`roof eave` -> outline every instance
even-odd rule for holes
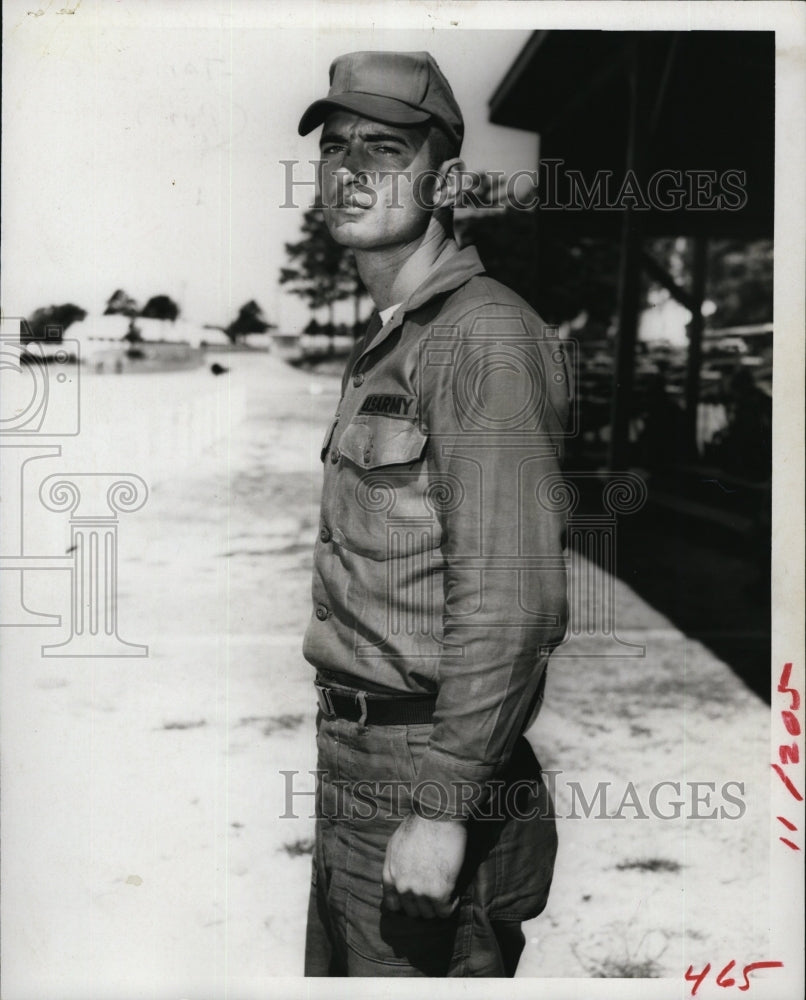
[[[501,107],[508,99],[512,90],[518,83],[531,62],[534,56],[550,33],[548,30],[535,30],[523,47],[510,68],[488,101],[490,123],[503,124],[498,119]]]

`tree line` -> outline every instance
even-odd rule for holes
[[[168,295],[160,294],[150,297],[142,307],[122,289],[117,289],[107,300],[103,315],[121,315],[129,318],[129,328],[125,338],[131,341],[141,339],[136,323],[137,318],[155,319],[174,323],[181,313],[179,305]],[[34,341],[60,341],[64,333],[73,323],[83,321],[87,315],[87,311],[71,302],[36,309],[21,325],[20,339],[24,343]],[[267,321],[259,304],[253,299],[241,306],[236,316],[227,326],[205,325],[205,329],[217,329],[225,333],[233,343],[248,334],[263,333],[274,328],[274,324]]]

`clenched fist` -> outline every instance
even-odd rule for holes
[[[448,917],[454,910],[459,900],[450,900],[465,856],[467,836],[464,820],[426,819],[411,813],[400,825],[390,839],[387,847],[383,872],[383,903],[391,911],[403,911],[410,916],[423,918]]]

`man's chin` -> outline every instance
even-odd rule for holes
[[[332,237],[337,244],[349,248],[355,249],[361,246],[363,241],[355,233],[351,232],[350,227],[346,227],[342,226],[337,229],[330,230]]]
[[[361,230],[360,218],[339,218],[327,220],[327,226],[334,241],[341,245],[356,249],[365,248],[370,249],[376,242],[371,235]]]

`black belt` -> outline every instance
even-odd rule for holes
[[[437,700],[431,696],[402,696],[389,698],[362,691],[348,693],[316,683],[315,686],[320,709],[327,718],[339,718],[359,722],[363,725],[407,725],[431,723]]]

